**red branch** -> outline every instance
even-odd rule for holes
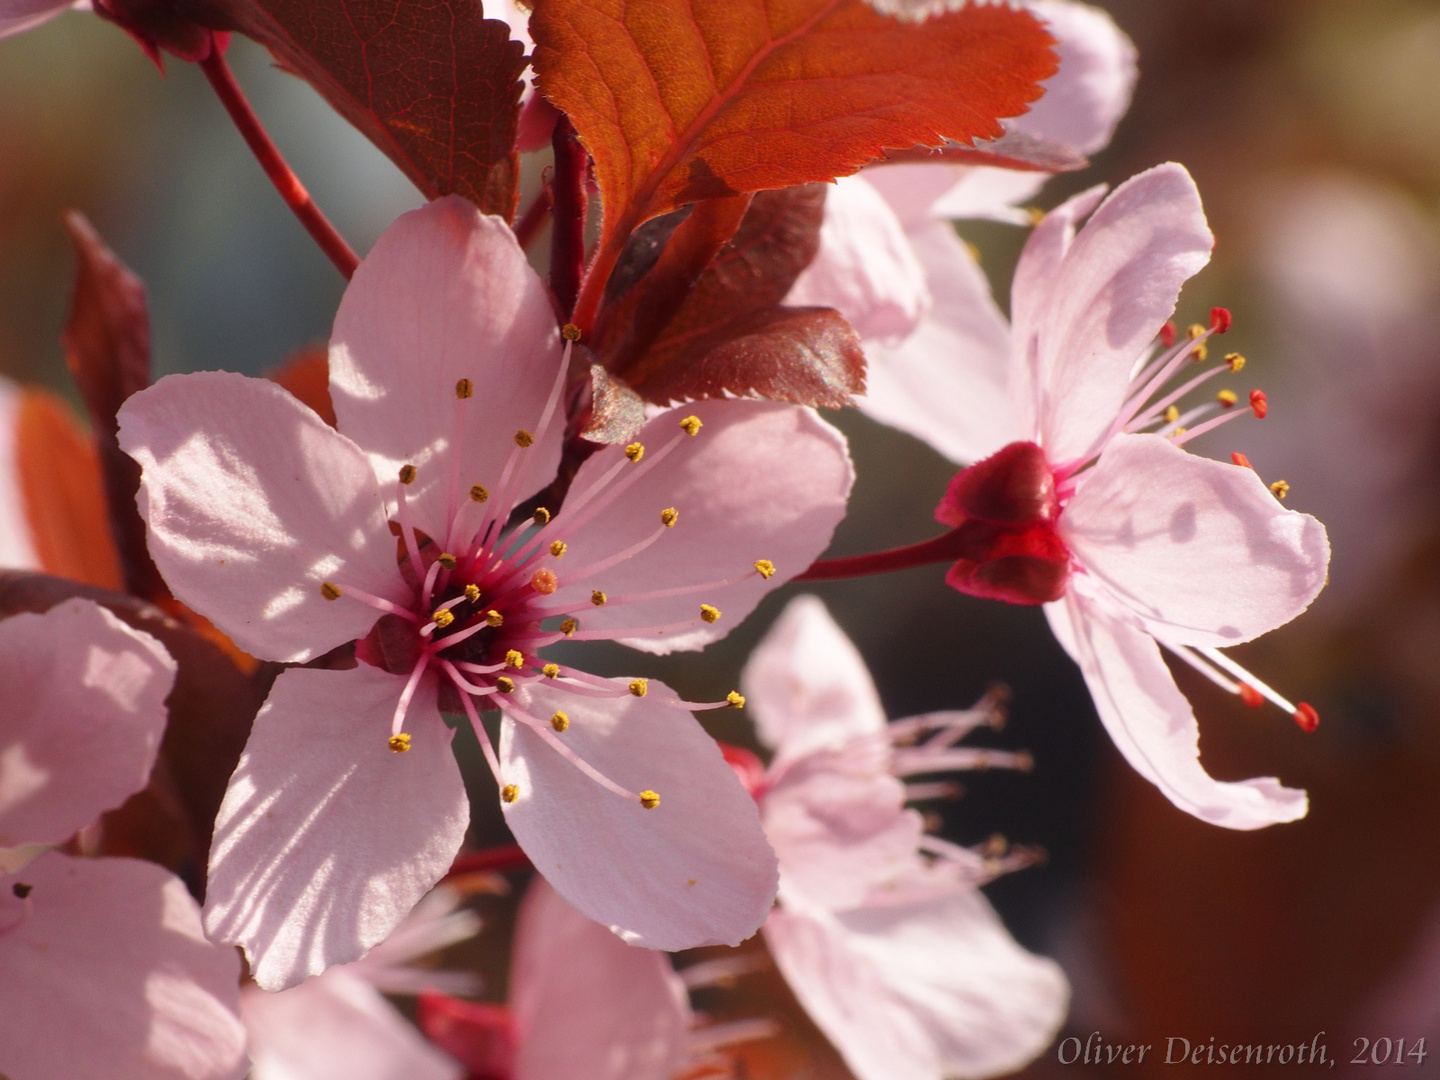
[[[347,280],[352,278],[360,259],[316,205],[308,192],[285,161],[246,99],[220,49],[213,49],[199,64],[245,141],[278,192],[325,254]]]

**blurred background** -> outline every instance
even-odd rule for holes
[[[1440,3],[1376,0],[1115,0],[1102,5],[1138,44],[1142,77],[1112,145],[1084,173],[1051,181],[1039,205],[1173,158],[1196,175],[1218,243],[1215,259],[1182,296],[1181,326],[1224,303],[1237,319],[1225,344],[1250,358],[1244,382],[1267,390],[1272,413],[1191,446],[1219,458],[1242,449],[1264,479],[1290,482],[1289,506],[1321,517],[1335,547],[1330,586],[1306,616],[1234,655],[1290,697],[1314,703],[1323,723],[1309,736],[1275,710],[1248,710],[1183,669],[1177,676],[1197,707],[1204,764],[1221,779],[1271,774],[1311,792],[1308,819],[1250,834],[1211,829],[1176,810],[1123,763],[1100,727],[1079,674],[1053,641],[1039,612],[971,600],[942,586],[943,567],[816,588],[868,659],[892,716],[968,705],[996,680],[1013,688],[1009,726],[973,740],[1033,752],[1034,772],[965,775],[963,798],[936,808],[943,836],[975,844],[995,833],[1048,851],[1048,861],[986,888],[1018,939],[1064,964],[1075,990],[1068,1035],[1101,1030],[1108,1041],[1307,1041],[1320,1030],[1345,1075],[1357,1038],[1427,1039],[1440,1056],[1440,455]],[[219,367],[258,375],[325,337],[344,283],[277,199],[195,68],[172,61],[163,79],[120,30],[75,13],[0,46],[0,373],[73,396],[58,341],[73,268],[59,213],[78,207],[149,286],[157,373]],[[362,253],[397,214],[421,201],[406,179],[303,84],[271,68],[261,49],[237,40],[231,63],[277,142],[336,226]],[[861,480],[833,554],[864,551],[932,536],[931,512],[953,470],[918,442],[849,414],[834,419],[850,438]],[[844,1077],[844,1068],[769,971],[703,999],[718,1016],[780,1015],[783,1033],[747,1054],[748,1074]],[[642,663],[694,701],[722,696],[793,586],[704,655]],[[482,897],[487,928],[462,957],[485,968],[491,997],[502,999],[505,939],[513,898]],[[1024,233],[1003,225],[965,225],[1003,301]],[[503,838],[493,798],[477,786],[476,843]],[[744,715],[728,712],[710,726],[718,737],[753,746]],[[589,650],[592,670],[636,673],[634,654]],[[1023,1075],[1061,1074],[1053,1049]]]

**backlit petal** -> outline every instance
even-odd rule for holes
[[[1044,83],[1045,94],[1023,115],[1012,120],[1008,126],[1048,138],[1088,155],[1108,144],[1115,127],[1129,106],[1137,74],[1137,50],[1105,10],[1068,0],[1029,0],[1027,7],[1041,19],[1056,41],[1055,50],[1060,60],[1059,70]]]

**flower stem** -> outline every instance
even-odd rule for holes
[[[285,161],[246,99],[220,49],[213,49],[199,64],[245,141],[278,192],[325,254],[348,281],[359,265],[359,258],[316,205],[308,192]]]
[[[516,223],[513,230],[517,241],[522,248],[527,248],[533,241],[551,210],[551,202],[549,192],[542,189]]]
[[[793,581],[837,580],[891,572],[939,562],[952,561],[959,557],[957,530],[953,530],[932,539],[884,551],[840,558],[818,560]]]
[[[502,872],[527,868],[531,865],[529,858],[517,844],[507,844],[483,849],[458,855],[446,876],[485,872]]]
[[[568,314],[574,310],[584,267],[586,197],[585,182],[587,163],[586,156],[567,117],[563,115],[557,120],[553,134],[554,168],[551,188],[553,215],[551,250],[550,285],[562,311]]]

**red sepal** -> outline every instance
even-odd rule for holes
[[[967,551],[946,573],[946,584],[968,595],[1025,605],[1035,605],[1055,601],[1064,596],[1070,576],[1070,554],[1050,524],[1041,522],[1019,528],[1006,528],[979,521],[971,521],[957,529],[957,537]]]
[[[971,518],[1007,527],[1054,521],[1059,511],[1053,476],[1041,448],[1031,442],[1014,442],[987,458],[959,472],[952,480],[935,514],[937,521],[957,527]]]
[[[467,1080],[511,1080],[514,1074],[517,1039],[510,1010],[502,1005],[470,1002],[433,992],[424,992],[417,997],[416,1022],[423,1033],[436,1045],[456,1059],[468,1070]]]

